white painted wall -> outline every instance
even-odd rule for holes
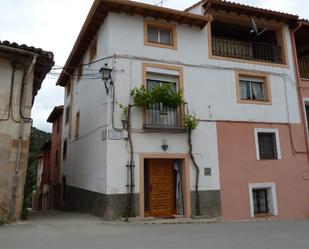
[[[178,49],[174,50],[144,46],[144,30],[143,17],[109,13],[99,32],[99,48],[97,58],[115,54],[123,56],[114,60],[103,61],[89,67],[97,70],[107,62],[110,67],[114,67],[114,78],[117,102],[128,105],[130,92],[133,87],[142,85],[142,62],[149,62],[183,67],[184,73],[184,96],[189,105],[189,109],[202,119],[221,120],[256,121],[261,122],[296,123],[300,122],[292,59],[291,41],[286,28],[285,35],[288,48],[289,68],[221,60],[209,59],[208,50],[207,28],[201,29],[185,25],[177,26]],[[111,130],[111,98],[107,99],[104,90],[102,80],[81,80],[78,84],[74,83],[74,95],[72,129],[74,132],[75,122],[75,111],[79,109],[81,113],[80,120],[80,139],[75,142],[73,138],[69,143],[68,160],[63,163],[63,174],[69,174],[68,184],[93,191],[111,194],[126,193],[127,170],[125,166],[129,159],[128,146],[125,140],[110,140],[103,142],[100,138],[105,125]],[[200,190],[206,190],[220,189],[217,135],[215,122],[201,123],[193,135],[194,151],[201,169]],[[135,148],[135,156],[136,192],[139,192],[139,153],[162,153],[161,144],[161,139],[166,137],[169,147],[167,153],[188,153],[186,134],[147,133],[142,130],[142,110],[134,109],[132,115],[133,141]],[[237,103],[235,69],[250,70],[269,73],[272,98],[272,105],[250,105]],[[117,127],[121,127],[120,117],[122,111],[116,106],[115,119]],[[210,167],[212,171],[212,176],[203,176],[203,167]],[[193,191],[194,175],[191,166],[191,188]],[[69,133],[65,127],[64,138]],[[98,128],[94,133],[87,134]]]

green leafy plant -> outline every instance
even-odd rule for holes
[[[135,105],[141,107],[146,107],[150,105],[158,103],[162,103],[164,107],[174,108],[174,109],[178,107],[183,103],[182,94],[179,92],[175,92],[173,89],[173,85],[171,84],[163,84],[161,85],[157,85],[152,89],[148,91],[146,90],[145,86],[141,86],[140,88],[135,87],[131,92],[131,95],[133,98]]]
[[[128,114],[128,106],[126,106],[118,102],[117,103],[120,109],[122,109],[123,114],[127,116]]]
[[[185,117],[185,121],[184,121],[187,128],[191,130],[195,130],[197,127],[199,123],[199,119],[197,118],[195,114],[189,114],[191,115],[186,115]]]

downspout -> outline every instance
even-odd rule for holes
[[[17,154],[15,168],[13,179],[13,184],[11,198],[10,213],[10,217],[11,219],[15,219],[16,212],[15,208],[17,195],[16,195],[19,182],[20,165],[22,148],[22,143],[24,135],[24,119],[28,119],[21,116],[20,117],[19,132],[18,137],[18,141]],[[26,74],[25,75],[25,70],[24,72],[25,78],[24,76],[21,84],[24,85],[26,80],[29,78],[30,74],[33,70],[37,59],[37,55],[33,55],[32,63],[31,64]],[[22,99],[21,99],[20,112],[21,115],[23,113],[21,108],[23,108],[22,101]],[[21,87],[21,93],[20,91],[21,98],[22,98],[23,94],[23,87]]]
[[[306,150],[308,159],[309,161],[309,155],[308,150],[309,146],[308,137],[308,132],[306,128],[305,123],[306,123],[304,110],[302,101],[302,97],[300,87],[300,78],[298,62],[296,45],[295,42],[295,32],[301,28],[302,24],[303,23],[299,23],[297,27],[293,30],[291,30],[290,35],[292,44],[293,54],[293,61],[295,70],[294,73],[296,78],[297,86],[298,102],[301,114],[302,124],[303,122],[303,128],[305,136],[306,146]]]

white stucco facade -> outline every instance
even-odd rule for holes
[[[271,123],[300,123],[295,79],[292,58],[291,42],[288,28],[284,27],[284,38],[287,44],[288,60],[287,67],[265,65],[247,62],[240,62],[225,60],[210,59],[208,49],[208,26],[202,29],[185,25],[177,25],[177,41],[178,45],[177,50],[144,46],[144,20],[142,16],[109,13],[98,32],[98,46],[95,60],[114,55],[114,57],[84,67],[84,74],[100,69],[105,63],[113,69],[113,79],[115,87],[116,101],[125,105],[129,104],[131,88],[142,86],[142,66],[143,62],[181,67],[183,71],[184,83],[184,96],[190,112],[195,114],[202,120],[197,130],[193,132],[193,138],[194,154],[201,169],[200,190],[220,190],[218,149],[216,127],[216,121],[247,121]],[[73,95],[71,119],[71,135],[69,139],[69,126],[64,125],[62,140],[68,139],[68,159],[62,162],[62,174],[67,177],[67,184],[83,189],[106,194],[116,194],[127,193],[127,173],[126,164],[129,159],[128,142],[124,139],[109,139],[105,132],[112,130],[111,121],[111,96],[107,97],[102,79],[83,79],[78,80],[73,76],[72,93],[71,97],[65,97],[65,108],[71,101]],[[186,133],[147,132],[143,129],[142,110],[133,107],[132,114],[132,122],[136,184],[135,192],[139,194],[139,156],[143,153],[188,153],[187,137]],[[261,72],[269,74],[272,100],[272,105],[258,105],[242,104],[237,102],[236,70],[252,72]],[[75,113],[80,110],[80,134],[78,139],[74,138],[75,120]],[[115,126],[121,128],[121,110],[116,104],[115,111]],[[190,189],[194,190],[194,171],[190,166]],[[166,139],[168,144],[168,150],[163,152],[161,147],[162,139]],[[212,169],[211,176],[205,176],[202,170],[207,167]],[[88,52],[84,56],[83,63],[88,63]]]

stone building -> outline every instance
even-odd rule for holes
[[[31,111],[34,99],[46,75],[51,69],[54,64],[53,53],[44,51],[42,49],[20,45],[6,41],[0,42],[0,140],[0,220],[12,220],[20,218],[23,201],[23,193],[26,174],[29,144],[29,139],[32,121],[31,116]]]

